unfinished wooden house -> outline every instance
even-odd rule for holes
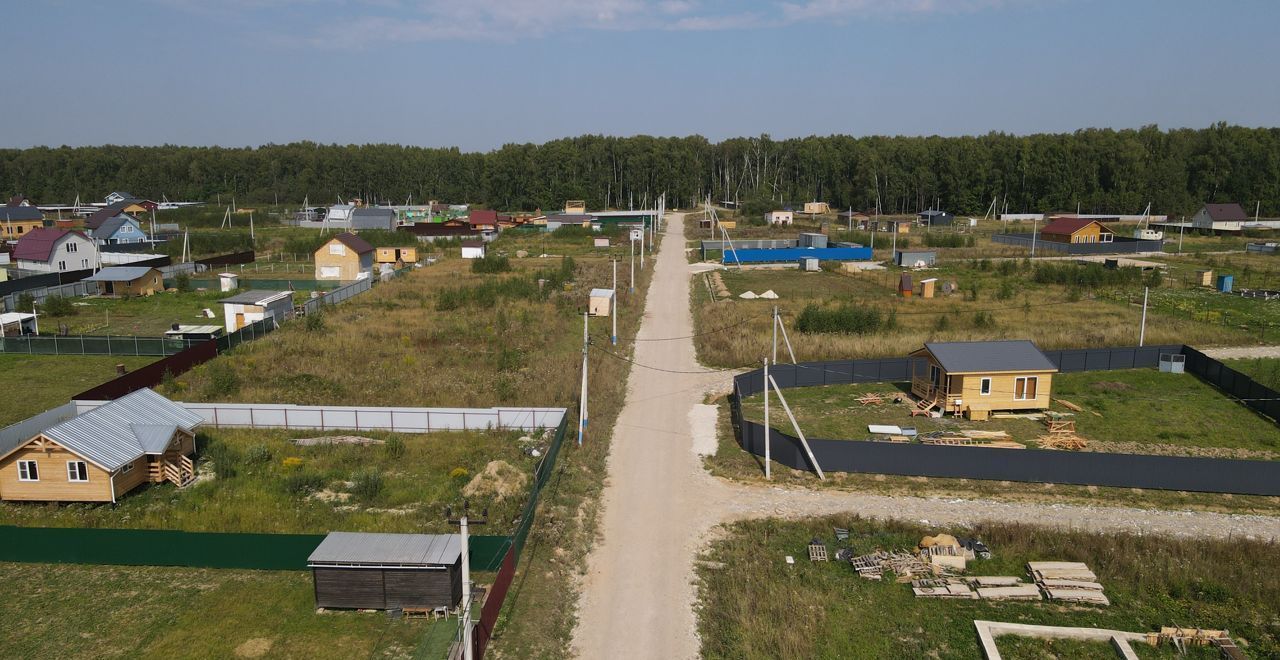
[[[1040,410],[1049,408],[1052,377],[1059,369],[1030,340],[1005,340],[999,341],[945,342],[929,343],[913,353],[911,391],[919,400],[918,409],[963,415],[971,419],[984,420],[994,411]]]
[[[170,482],[182,487],[194,479],[195,428],[203,421],[200,416],[148,389],[141,389],[57,424],[0,454],[0,501],[116,502],[119,497],[145,483]]]

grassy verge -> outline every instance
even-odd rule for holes
[[[1126,506],[1140,508],[1274,515],[1280,514],[1280,497],[1248,496],[1190,492],[1024,483],[997,481],[829,472],[826,480],[820,481],[810,472],[774,467],[772,481],[765,482],[761,460],[742,450],[733,437],[727,403],[722,397],[717,432],[718,442],[717,453],[703,461],[714,476],[750,484],[868,492],[896,496],[929,496],[1089,506]]]
[[[1174,624],[1229,629],[1258,658],[1280,652],[1280,628],[1271,605],[1280,601],[1280,576],[1255,558],[1276,552],[1274,543],[1241,540],[1211,541],[1125,535],[1100,535],[1027,526],[982,524],[973,531],[993,549],[994,559],[969,564],[973,575],[1024,575],[1027,560],[1084,561],[1097,575],[1113,605],[1103,608],[1042,603],[915,599],[908,585],[862,580],[847,563],[808,563],[805,546],[815,535],[833,543],[832,526],[850,528],[849,546],[857,553],[914,546],[923,535],[944,532],[967,535],[968,529],[931,529],[914,524],[869,522],[848,515],[794,521],[760,520],[729,524],[704,555],[699,574],[700,607],[697,614],[705,658],[777,657],[846,658],[853,648],[859,657],[979,658],[972,621],[978,619],[1049,625],[1097,627],[1143,632]],[[782,561],[786,554],[797,557],[794,567]]]
[[[1223,361],[1225,365],[1252,378],[1259,383],[1273,389],[1280,390],[1280,358],[1251,358],[1249,359],[1231,359]]]
[[[145,486],[120,500],[119,505],[0,503],[0,524],[36,526],[176,529],[190,531],[287,533],[323,533],[330,530],[430,533],[447,533],[451,528],[442,518],[442,509],[461,500],[465,492],[483,500],[490,510],[492,523],[483,533],[507,534],[527,496],[529,479],[535,459],[523,454],[518,432],[445,432],[417,435],[360,432],[385,443],[377,445],[295,446],[290,438],[319,436],[316,432],[210,429],[201,433],[197,443],[202,453],[195,467],[200,481],[180,490],[169,484]],[[498,475],[481,474],[492,461],[506,464]]]
[[[1051,410],[1071,415],[1079,435],[1090,441],[1090,451],[1150,453],[1260,459],[1280,459],[1280,432],[1274,422],[1233,401],[1212,386],[1191,375],[1165,374],[1153,369],[1055,374]],[[909,416],[913,405],[907,383],[792,388],[785,395],[803,430],[812,437],[856,440],[869,439],[868,424],[912,425],[921,432],[973,430],[1006,431],[1017,441],[1036,447],[1036,438],[1045,433],[1044,423],[1022,419],[995,419],[985,422],[973,422],[949,415],[939,419]],[[757,395],[743,399],[744,418],[763,421],[763,396]],[[870,391],[901,397],[901,404],[863,405],[856,400]],[[790,427],[784,411],[775,403],[770,412],[772,427],[783,429]],[[1074,413],[1056,400],[1065,400],[1084,408],[1084,412]]]
[[[285,572],[141,567],[22,564],[0,563],[0,618],[7,623],[0,632],[0,648],[6,657],[113,658],[208,658],[251,657],[296,658],[334,657],[403,658],[411,656],[419,638],[433,625],[446,629],[451,640],[454,623],[417,620],[391,620],[381,613],[333,612],[316,615],[309,571]]]
[[[123,364],[130,370],[144,366],[159,358],[152,357],[0,354],[0,370],[13,389],[0,398],[0,426],[6,426],[48,409],[67,403],[71,396],[116,377],[116,364]]]

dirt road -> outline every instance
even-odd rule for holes
[[[724,521],[765,516],[793,517],[851,510],[868,517],[909,519],[937,524],[963,524],[992,520],[1032,522],[1078,529],[1192,536],[1280,538],[1280,517],[1151,511],[1124,508],[1026,504],[940,498],[892,497],[861,493],[756,487],[730,483],[711,477],[703,468],[699,451],[714,450],[715,418],[701,406],[702,392],[727,389],[728,373],[704,371],[697,363],[691,338],[694,330],[687,297],[691,270],[684,257],[683,216],[670,216],[647,299],[627,389],[627,402],[616,424],[609,461],[599,539],[591,553],[579,603],[573,649],[579,658],[693,658],[699,654],[695,615],[694,560],[715,526]]]

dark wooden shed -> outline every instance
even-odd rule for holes
[[[340,609],[455,608],[461,600],[461,538],[457,535],[441,535],[331,532],[309,557],[308,566],[312,569],[317,607]]]

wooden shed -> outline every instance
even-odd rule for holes
[[[461,537],[455,535],[330,532],[308,558],[308,566],[313,572],[314,590],[317,607],[342,609],[455,608],[462,598],[461,563]]]
[[[113,266],[104,268],[82,281],[98,283],[99,295],[117,297],[140,296],[148,296],[164,290],[163,274],[157,269],[149,266]]]

